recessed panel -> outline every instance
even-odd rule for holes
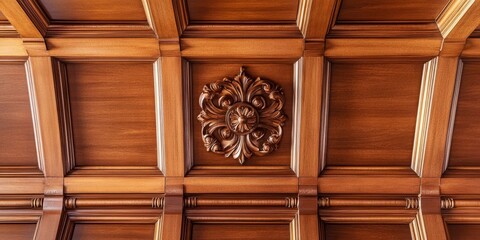
[[[449,235],[449,239],[454,240],[462,240],[475,239],[479,237],[480,235],[480,224],[447,224]]]
[[[337,20],[340,21],[384,21],[407,22],[434,22],[446,5],[449,0],[343,0],[341,4]]]
[[[409,226],[408,224],[342,224],[325,224],[325,240],[362,240],[366,239],[373,240],[391,240],[408,239],[412,239]]]
[[[290,240],[290,229],[289,224],[263,224],[259,223],[253,224],[202,224],[193,224],[191,232],[191,240],[211,240],[213,239],[230,240]]]
[[[329,99],[327,153],[327,166],[410,166],[411,161],[419,96],[422,76],[423,62],[395,63],[363,62],[337,62],[332,64]]]
[[[24,63],[0,63],[0,110],[0,142],[0,166],[38,166],[32,118],[28,88]]]
[[[261,123],[252,123],[252,126],[247,124],[245,130],[229,131],[236,136],[222,137],[220,132],[213,134],[219,142],[223,141],[228,142],[226,139],[234,138],[235,147],[236,151],[243,152],[246,148],[253,154],[243,162],[243,166],[290,166],[291,153],[292,115],[293,87],[293,64],[248,64],[192,63],[192,100],[191,104],[193,109],[191,119],[193,127],[192,129],[193,143],[193,166],[240,166],[239,160],[234,158],[235,152],[229,155],[213,153],[211,149],[208,152],[202,133],[202,127],[201,122],[197,118],[202,110],[199,100],[205,85],[212,86],[210,84],[225,78],[234,79],[239,73],[240,69],[243,65],[245,73],[254,80],[258,77],[268,80],[282,88],[284,98],[283,113],[286,117],[282,121],[280,118],[281,113],[272,105],[268,108],[252,110],[252,121],[258,118]],[[255,132],[261,128],[259,135],[263,135],[262,141],[272,135],[267,129],[277,129],[282,124],[281,131],[282,135],[276,149],[271,148],[272,152],[263,156],[255,154],[256,147],[249,144],[255,141],[254,136]],[[237,117],[243,114],[232,110],[226,113],[221,111],[217,114],[213,112],[209,112],[207,117],[212,118],[215,123],[208,126],[204,132],[217,129],[215,126],[219,126],[218,130],[224,129],[226,130],[231,129],[228,125],[235,126]],[[273,120],[264,121],[267,115]],[[237,91],[234,95],[240,97],[241,93]],[[253,98],[248,104],[253,107]],[[258,85],[258,91],[262,89],[262,85]],[[232,105],[231,109],[234,109],[238,104]],[[272,104],[267,99],[266,105]],[[250,132],[250,127],[257,130]],[[203,121],[206,125],[209,121]],[[261,147],[264,144],[256,144]],[[241,140],[242,137],[245,141]]]
[[[297,16],[298,2],[297,0],[266,0],[262,1],[250,0],[241,0],[237,1],[223,0],[187,0],[188,12],[190,20],[195,21],[225,21],[244,22],[267,21],[295,21]]]
[[[32,240],[34,236],[36,228],[36,224],[32,223],[0,223],[0,238],[2,239],[15,240]]]
[[[460,81],[460,86],[454,126],[450,153],[449,166],[480,166],[480,91],[480,62],[464,62],[462,74]]]
[[[155,103],[154,97],[153,63],[119,63],[97,62],[95,63],[68,63],[66,67],[68,83],[68,89],[71,112],[74,149],[76,166],[157,166],[156,139]]]
[[[93,240],[147,240],[154,239],[155,228],[155,224],[131,224],[117,223],[113,224],[101,223],[94,224],[80,223],[75,224],[71,240],[82,240],[86,239]]]
[[[146,21],[146,15],[141,0],[97,0],[93,1],[87,0],[70,0],[66,1],[62,0],[37,0],[42,6],[51,20],[74,21]]]

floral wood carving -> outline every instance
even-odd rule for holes
[[[241,165],[254,155],[263,156],[272,152],[277,148],[282,136],[282,128],[287,118],[282,109],[285,101],[282,88],[278,85],[270,81],[258,78],[253,79],[246,75],[242,66],[239,74],[232,79],[228,78],[205,85],[199,99],[199,101],[202,111],[197,117],[202,126],[202,137],[206,150],[214,153],[223,154],[227,157],[232,157],[238,160]]]

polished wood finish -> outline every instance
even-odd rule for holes
[[[6,62],[0,64],[0,107],[2,110],[0,116],[0,133],[3,137],[0,140],[0,164],[2,167],[7,166],[29,166],[34,168],[38,168],[37,151],[35,141],[31,109],[28,83],[26,75],[25,62]]]
[[[73,141],[74,163],[76,167],[93,166],[157,166],[157,156],[155,126],[155,112],[153,78],[153,63],[66,63],[66,77],[65,81],[68,86],[69,107],[71,112]],[[103,117],[97,116],[99,112]]]
[[[33,239],[33,237],[35,233],[36,224],[28,223],[3,223],[1,224],[0,225],[0,235],[4,238],[15,240],[28,240]]]
[[[87,2],[79,0],[76,0],[65,2],[54,0],[37,0],[45,10],[51,20],[64,21],[93,21],[97,20],[106,21],[146,21],[145,13],[142,4],[142,0],[126,1],[112,1],[106,0],[91,2]]]
[[[289,240],[289,224],[267,224],[263,225],[243,224],[239,225],[235,224],[193,224],[191,232],[192,240],[200,240],[217,239],[232,240],[236,239],[255,240],[259,239],[274,240],[280,239]]]
[[[376,240],[387,239],[391,240],[398,239],[409,239],[411,238],[409,226],[407,225],[381,224],[326,224],[325,229],[325,239],[332,240],[337,240],[348,239],[350,240],[363,239],[364,236],[368,236],[369,239]]]
[[[328,111],[328,131],[326,155],[326,166],[367,166],[409,166],[411,161],[413,143],[408,140],[413,138],[414,133],[423,63],[359,63],[351,62],[347,63],[333,62],[331,68],[329,96]]]
[[[449,0],[433,1],[435,0],[427,1],[419,0],[397,1],[390,1],[388,2],[380,0],[366,1],[343,0],[338,14],[337,21],[378,21],[393,22],[397,21],[414,22],[414,21],[421,22],[434,21],[439,15]]]
[[[226,0],[215,1],[211,0],[186,0],[189,18],[192,22],[199,21],[240,22],[285,21],[295,21],[297,15],[298,1],[294,0],[265,1],[245,0],[234,2]]]
[[[403,1],[327,0],[234,1],[162,0],[108,1],[0,0],[0,82],[6,87],[0,89],[0,117],[1,144],[0,162],[0,239],[188,239],[290,239],[294,240],[345,239],[475,239],[480,221],[479,167],[476,163],[476,79],[480,49],[480,2],[470,0],[407,0]],[[286,118],[278,148],[266,156],[253,156],[240,165],[237,161],[206,152],[197,117],[200,111],[198,101],[204,85],[237,75],[242,65],[249,76],[270,80],[283,88]],[[17,140],[26,134],[30,137],[24,141]],[[215,117],[226,120],[220,111]]]
[[[477,141],[478,137],[477,117],[478,109],[477,111],[479,97],[478,93],[479,85],[477,84],[480,72],[479,70],[480,64],[477,62],[471,62],[467,61],[462,64],[464,69],[459,69],[461,72],[461,79],[458,79],[459,83],[458,98],[456,108],[456,112],[454,121],[452,139],[449,160],[449,167],[468,166],[478,166],[478,151],[480,146],[480,142]]]

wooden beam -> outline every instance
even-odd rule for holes
[[[17,0],[2,0],[0,3],[0,10],[3,14],[8,20],[15,28],[22,38],[43,38],[44,33],[41,32],[30,18]]]
[[[298,95],[299,99],[297,100],[301,103],[299,111],[301,115],[299,123],[300,127],[300,140],[298,144],[299,150],[299,171],[298,173],[300,177],[317,177],[319,173],[319,159],[320,137],[322,102],[323,96],[322,92],[324,75],[324,57],[307,57],[297,63],[302,66],[301,70],[297,70],[301,73],[300,87]]]
[[[316,0],[301,0],[299,4],[299,9],[297,19],[297,24],[303,35],[306,40],[324,40],[327,33],[335,17],[335,8],[339,1],[335,0],[328,0],[324,1]]]
[[[125,177],[127,176],[119,177],[91,177],[85,176],[80,177],[74,176],[76,177],[66,177],[64,180],[65,193],[69,194],[92,193],[163,193],[164,191],[165,177]],[[95,185],[95,189],[91,187]]]
[[[480,25],[480,2],[473,0],[452,0],[436,21],[439,29],[443,37],[447,40],[455,40],[455,41],[467,39],[470,34]]]
[[[13,178],[7,177],[9,178],[4,178],[0,179],[0,194],[8,195],[9,194],[44,194],[44,178]]]
[[[428,126],[424,158],[423,177],[435,177],[440,178],[446,165],[447,159],[448,146],[447,143],[449,139],[448,135],[451,110],[456,79],[457,79],[458,65],[459,62],[457,57],[446,57],[440,56],[438,59],[438,64],[431,105],[430,118]]]
[[[182,61],[180,57],[162,57],[159,61],[158,68],[157,68],[161,75],[161,81],[163,111],[164,149],[165,174],[167,177],[172,176],[183,177],[185,172],[184,157],[184,143],[183,96]]]
[[[27,57],[28,55],[23,45],[23,43],[22,39],[14,38],[0,38],[0,56],[3,57]]]
[[[156,34],[159,39],[164,40],[169,40],[178,39],[180,34],[182,30],[186,28],[187,21],[186,14],[184,11],[176,13],[174,4],[181,4],[182,1],[162,0],[142,0],[143,5],[146,13],[147,19],[150,25]],[[177,27],[177,19],[184,19],[180,23],[179,27]]]
[[[160,55],[159,45],[157,39],[145,38],[48,38],[46,41],[50,56],[54,57],[83,58],[118,58],[141,59],[157,59]]]
[[[42,240],[57,239],[57,236],[61,229],[62,222],[63,206],[63,196],[54,196],[50,197],[45,197],[43,205],[44,207],[42,216],[38,224],[37,229],[35,236],[35,240]]]
[[[185,193],[298,193],[298,179],[295,177],[186,177],[184,180]]]
[[[404,57],[431,57],[436,56],[439,54],[442,41],[440,38],[421,38],[415,39],[411,38],[407,39],[403,38],[387,39],[374,38],[368,39],[363,39],[353,38],[351,39],[327,39],[326,43],[325,56],[327,57],[340,58],[361,58],[384,57],[395,57],[399,58]]]
[[[181,53],[183,57],[190,58],[224,58],[228,59],[237,58],[259,58],[259,57],[267,59],[272,58],[297,59],[303,55],[304,41],[303,39],[228,39],[206,38],[186,38],[181,40]]]
[[[400,176],[396,177],[390,176],[387,177],[383,176],[359,176],[337,175],[335,176],[323,176],[318,179],[318,189],[320,194],[346,194],[350,193],[361,194],[379,194],[377,193],[388,194],[418,195],[420,189],[420,179],[415,176]]]

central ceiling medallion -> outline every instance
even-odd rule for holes
[[[285,100],[282,88],[278,85],[270,81],[258,78],[253,79],[246,75],[242,66],[239,74],[232,79],[228,78],[205,85],[199,99],[199,101],[202,111],[197,117],[202,126],[202,138],[207,151],[225,155],[225,157],[232,157],[237,160],[242,164],[254,155],[263,156],[272,152],[277,148],[282,136],[282,129],[287,117],[283,112],[283,108]]]

